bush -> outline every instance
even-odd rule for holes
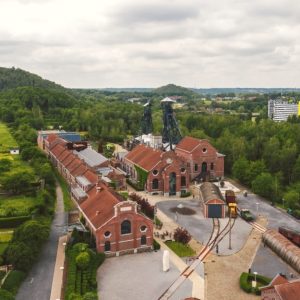
[[[10,292],[4,289],[0,289],[0,299],[3,300],[14,300],[15,298]]]
[[[250,293],[251,293],[252,288],[248,281],[248,273],[243,272],[240,277],[240,284],[241,290],[242,288],[245,292]]]
[[[186,243],[187,245],[190,240],[191,240],[191,236],[186,229],[182,228],[179,228],[179,226],[174,232],[174,240],[177,242],[181,243],[185,245]]]
[[[144,191],[144,188],[142,188],[137,184],[133,182],[129,179],[126,180],[127,184],[128,184],[132,187],[137,191]]]
[[[19,288],[26,276],[24,272],[16,270],[12,270],[8,275],[5,281],[2,286],[2,289],[4,289],[8,291],[14,295],[16,295]]]
[[[154,238],[153,241],[153,248],[156,252],[156,250],[160,250],[161,246]]]
[[[76,264],[79,269],[83,270],[87,269],[90,263],[90,256],[88,252],[81,252],[76,258]]]
[[[133,201],[138,203],[139,206],[140,204],[141,211],[149,218],[153,220],[154,216],[154,206],[153,206],[149,203],[147,199],[143,198],[140,196],[134,193],[132,193],[129,195],[129,199]]]
[[[252,288],[252,281],[255,280],[255,275],[251,273],[247,273],[243,272],[240,277],[240,286],[245,292],[250,293],[252,292],[253,293],[260,296],[261,292],[258,286],[256,288]],[[271,281],[271,279],[267,277],[260,275],[256,275],[256,280],[260,285],[264,286],[268,285]]]
[[[191,192],[184,192],[182,193],[181,193],[180,197],[185,198],[190,196],[191,194]]]
[[[0,228],[14,228],[19,226],[25,222],[31,219],[31,216],[19,216],[17,217],[10,217],[0,218]]]
[[[89,292],[85,294],[84,293],[83,300],[98,300],[98,296],[97,293]]]

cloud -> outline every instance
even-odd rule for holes
[[[70,87],[83,87],[128,86],[145,87],[158,86],[171,82],[187,86],[207,87],[226,86],[294,86],[300,84],[300,71],[294,67],[300,64],[300,2],[293,0],[238,0],[159,0],[114,0],[106,1],[90,0],[84,1],[62,0],[0,0],[0,64],[4,66],[14,66],[23,68]]]

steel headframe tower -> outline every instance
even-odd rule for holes
[[[161,103],[163,111],[163,124],[162,141],[164,144],[168,143],[170,147],[170,150],[174,150],[172,146],[177,144],[182,138],[182,136],[179,129],[172,106],[172,102],[173,103],[177,102],[173,100],[172,99],[167,97],[162,100]]]
[[[151,110],[152,103],[151,105],[151,100],[144,105],[144,110],[143,117],[141,121],[141,128],[142,134],[149,134],[153,132],[152,114],[152,108]]]

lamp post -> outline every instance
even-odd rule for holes
[[[256,207],[257,213],[258,215],[259,205],[261,203],[258,202],[256,202]]]
[[[258,272],[253,272],[255,278],[254,283],[254,287],[258,286],[257,285],[256,277],[257,273]]]

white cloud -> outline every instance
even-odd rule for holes
[[[300,72],[297,67],[300,62],[300,2],[295,0],[210,0],[151,0],[112,0],[108,1],[88,0],[0,0],[0,65],[20,67],[36,73],[70,87],[116,87],[120,86],[143,87],[159,86],[170,82],[187,86],[207,87],[226,86],[230,87],[239,86],[300,87]]]

